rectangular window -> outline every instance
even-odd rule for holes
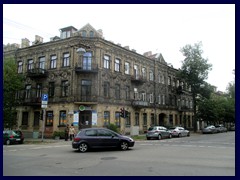
[[[162,104],[165,105],[165,95],[162,95]]]
[[[56,55],[52,55],[50,58],[50,69],[55,69],[57,64],[57,56]]]
[[[33,61],[34,60],[30,59],[28,61],[27,67],[27,71],[30,72],[34,69],[34,66]]]
[[[171,83],[171,77],[169,75],[168,80],[168,84],[170,87]]]
[[[61,126],[65,126],[67,124],[67,120],[66,111],[60,111],[59,118],[59,125]]]
[[[47,111],[46,114],[46,126],[53,126],[53,111]]]
[[[139,79],[139,73],[138,66],[136,65],[134,65],[134,78]]]
[[[31,98],[31,85],[26,85],[25,88],[25,99],[27,99]]]
[[[55,88],[55,82],[49,82],[49,92],[48,93],[49,97],[53,97],[54,96]]]
[[[135,125],[138,126],[139,126],[139,113],[135,113]]]
[[[115,112],[115,125],[119,127],[120,127],[120,118],[121,120],[120,116],[120,112]]]
[[[142,69],[142,73],[143,79],[146,79],[146,68],[144,66]]]
[[[110,91],[109,93],[110,90],[110,87],[109,82],[104,82],[104,87],[103,91],[104,95],[105,98],[109,98]]]
[[[154,75],[152,70],[150,70],[149,73],[149,80],[152,81],[154,80]]]
[[[154,101],[153,93],[151,94],[150,95],[150,103],[153,103]]]
[[[125,74],[130,74],[130,64],[127,62],[125,62]]]
[[[131,113],[129,112],[127,117],[126,118],[125,125],[126,127],[130,127],[131,125]]]
[[[120,99],[120,85],[118,84],[116,84],[115,89],[115,97],[116,99]]]
[[[24,62],[20,61],[18,63],[18,73],[23,73],[23,63]]]
[[[82,80],[81,85],[81,100],[85,102],[90,101],[91,101],[92,97],[91,96],[91,89],[92,81],[90,80]]]
[[[68,92],[69,94],[68,89],[68,81],[62,81],[61,86],[61,96],[64,97],[68,96]]]
[[[161,95],[159,95],[158,98],[158,104],[161,104]]]
[[[39,69],[45,69],[45,57],[39,57]]]
[[[146,93],[142,93],[142,100],[145,101],[146,101]]]
[[[70,66],[70,54],[68,53],[64,53],[63,56],[63,62],[62,66],[65,67],[66,67]]]
[[[115,70],[116,72],[120,72],[120,60],[119,59],[115,59]]]
[[[82,65],[83,70],[91,70],[92,68],[92,53],[90,52],[86,52],[85,54],[84,52],[83,59],[83,67]]]
[[[104,68],[106,69],[110,69],[110,56],[104,55]]]
[[[41,98],[42,94],[42,84],[40,83],[39,82],[36,86],[36,96],[37,98]]]
[[[108,111],[104,111],[104,126],[106,126],[110,124],[110,112]]]

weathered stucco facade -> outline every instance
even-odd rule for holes
[[[74,123],[77,129],[80,128],[97,126],[102,128],[110,123],[118,125],[121,131],[126,134],[130,134],[133,128],[137,129],[141,133],[147,130],[150,125],[162,125],[166,126],[181,125],[188,128],[192,128],[193,107],[190,89],[184,81],[176,78],[177,70],[167,64],[161,54],[152,54],[149,52],[143,55],[139,54],[134,50],[130,50],[128,46],[123,47],[119,44],[115,44],[104,39],[101,31],[97,31],[90,25],[88,24],[79,30],[71,26],[66,28],[61,29],[61,36],[52,38],[50,42],[44,43],[39,36],[31,47],[25,39],[22,48],[9,49],[4,49],[4,56],[14,55],[18,66],[18,73],[22,73],[26,76],[25,83],[25,89],[18,93],[17,98],[22,99],[22,105],[17,108],[18,127],[27,131],[42,131],[42,117],[41,98],[42,94],[48,94],[48,104],[46,109],[45,128],[45,136],[51,136],[54,131],[63,130],[65,125]],[[124,118],[120,117],[120,109],[122,108],[129,112],[128,117]]]

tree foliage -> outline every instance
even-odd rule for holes
[[[23,81],[23,76],[16,73],[17,71],[17,66],[15,62],[14,58],[4,58],[3,67],[3,106],[4,118],[3,116],[4,122],[4,128],[13,128],[16,124],[16,116],[15,118],[16,107],[18,104],[15,97],[16,97],[16,92],[22,89]]]
[[[212,65],[208,63],[208,59],[203,58],[202,56],[203,52],[202,47],[202,43],[200,42],[198,43],[193,44],[195,45],[187,45],[180,49],[180,50],[185,58],[182,63],[181,69],[179,71],[178,77],[184,81],[189,85],[191,86],[192,92],[194,112],[193,122],[194,126],[194,131],[198,130],[197,129],[196,118],[196,97],[203,92],[202,90],[205,85],[205,81],[208,77],[208,71],[211,70]],[[207,93],[207,91],[203,91],[206,93]]]

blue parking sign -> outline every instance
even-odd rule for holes
[[[48,101],[48,94],[42,94],[42,101]]]

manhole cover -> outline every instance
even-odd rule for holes
[[[109,160],[118,159],[115,157],[105,157],[101,158],[101,160]]]

